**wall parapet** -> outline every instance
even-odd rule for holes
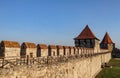
[[[101,69],[101,65],[109,61],[111,57],[110,58],[111,52],[105,49],[101,49],[99,53],[95,52],[94,48],[90,48],[78,47],[71,46],[53,45],[39,44],[36,46],[29,46],[29,48],[28,49],[25,45],[20,48],[16,48],[11,46],[10,48],[6,47],[1,47],[3,48],[2,50],[0,46],[0,51],[1,55],[5,53],[7,54],[9,51],[10,55],[6,57],[4,56],[0,56],[0,68],[13,68],[17,66],[25,66],[29,68],[30,67],[31,69],[32,65],[34,67],[36,65],[40,67],[42,70],[43,66],[45,68],[49,68],[49,69],[45,70],[47,71],[51,71],[50,68],[49,67],[54,67],[52,68],[59,66],[60,69],[63,70],[66,68],[67,73],[63,73],[68,76],[66,77],[64,77],[60,76],[63,78],[89,78],[87,77],[91,78]],[[55,78],[56,77],[42,76],[43,77],[51,78]],[[11,52],[15,52],[14,56],[12,55],[13,53]],[[54,71],[58,68],[54,69],[52,69],[52,71]],[[78,71],[79,73],[77,76],[76,74]],[[51,73],[49,72],[46,73],[48,74],[47,75]],[[71,70],[72,72],[73,75],[71,75]],[[50,74],[57,75],[53,73],[52,73]],[[84,69],[84,73],[82,72]],[[31,71],[26,71],[28,72],[32,71],[30,70]],[[93,65],[96,64],[96,66]],[[42,71],[40,70],[39,70],[40,72]],[[19,53],[19,57],[18,55]],[[75,71],[76,73],[74,73]],[[17,75],[16,77],[18,77]],[[61,67],[62,66],[64,67]],[[90,71],[92,72],[89,72]]]
[[[12,48],[8,49],[9,48],[4,45],[6,44],[2,44],[2,46],[0,46],[0,53],[1,57],[5,57],[5,58],[9,56],[7,56],[2,55],[5,54],[9,52],[10,49],[11,51],[15,50],[17,51],[16,54],[15,53],[14,56],[22,56],[24,55],[25,56],[29,55],[30,57],[34,57],[47,56],[45,57],[50,56],[58,56],[62,55],[63,57],[63,55],[68,56],[76,56],[74,55],[78,56],[81,55],[81,57],[85,55],[85,56],[89,56],[98,53],[96,52],[95,52],[94,48],[89,48],[79,47],[69,46],[55,45],[38,44],[37,47],[35,43],[25,42],[23,42],[22,46],[21,44],[21,49],[19,46],[19,48],[20,50],[16,50],[18,49],[18,47],[17,48],[10,46]],[[108,50],[106,49],[100,49],[100,50],[99,54],[100,53],[108,52]],[[8,55],[11,56],[13,56],[12,54],[12,53]],[[14,42],[12,41],[6,41],[9,42]],[[17,42],[16,42],[16,43],[20,44]]]

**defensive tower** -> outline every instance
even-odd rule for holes
[[[75,38],[74,37],[75,42],[75,46],[78,47],[92,48],[94,48],[94,49],[97,53],[100,49],[99,42],[99,40],[94,34],[91,30],[87,24],[86,26],[80,34]]]
[[[100,45],[102,49],[109,49],[107,50],[112,51],[113,49],[113,44],[114,44],[111,39],[108,33],[106,31],[106,33]]]

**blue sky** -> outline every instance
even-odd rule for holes
[[[120,36],[119,38],[120,32],[120,0],[0,0],[0,40],[8,40],[17,41],[21,43],[25,41],[30,42],[41,43],[50,44],[69,45],[74,45],[74,43],[73,38],[77,36],[82,31],[84,27],[85,27],[87,23],[89,26],[95,34],[101,41],[104,35],[107,31],[111,37],[114,43],[115,42],[117,47],[120,48]]]

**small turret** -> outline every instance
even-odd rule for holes
[[[113,49],[113,44],[114,44],[111,39],[108,33],[106,31],[106,33],[100,45],[102,49],[109,49],[107,50],[112,51]]]

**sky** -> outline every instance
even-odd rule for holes
[[[120,0],[0,0],[0,41],[5,40],[18,41],[19,43],[26,42],[33,42],[37,44],[50,44],[61,45],[74,46],[74,42],[73,38],[74,38],[79,35],[86,25],[88,24],[89,26],[96,36],[98,39],[102,40],[106,32],[108,32],[113,42],[116,43],[116,48],[120,48]]]

